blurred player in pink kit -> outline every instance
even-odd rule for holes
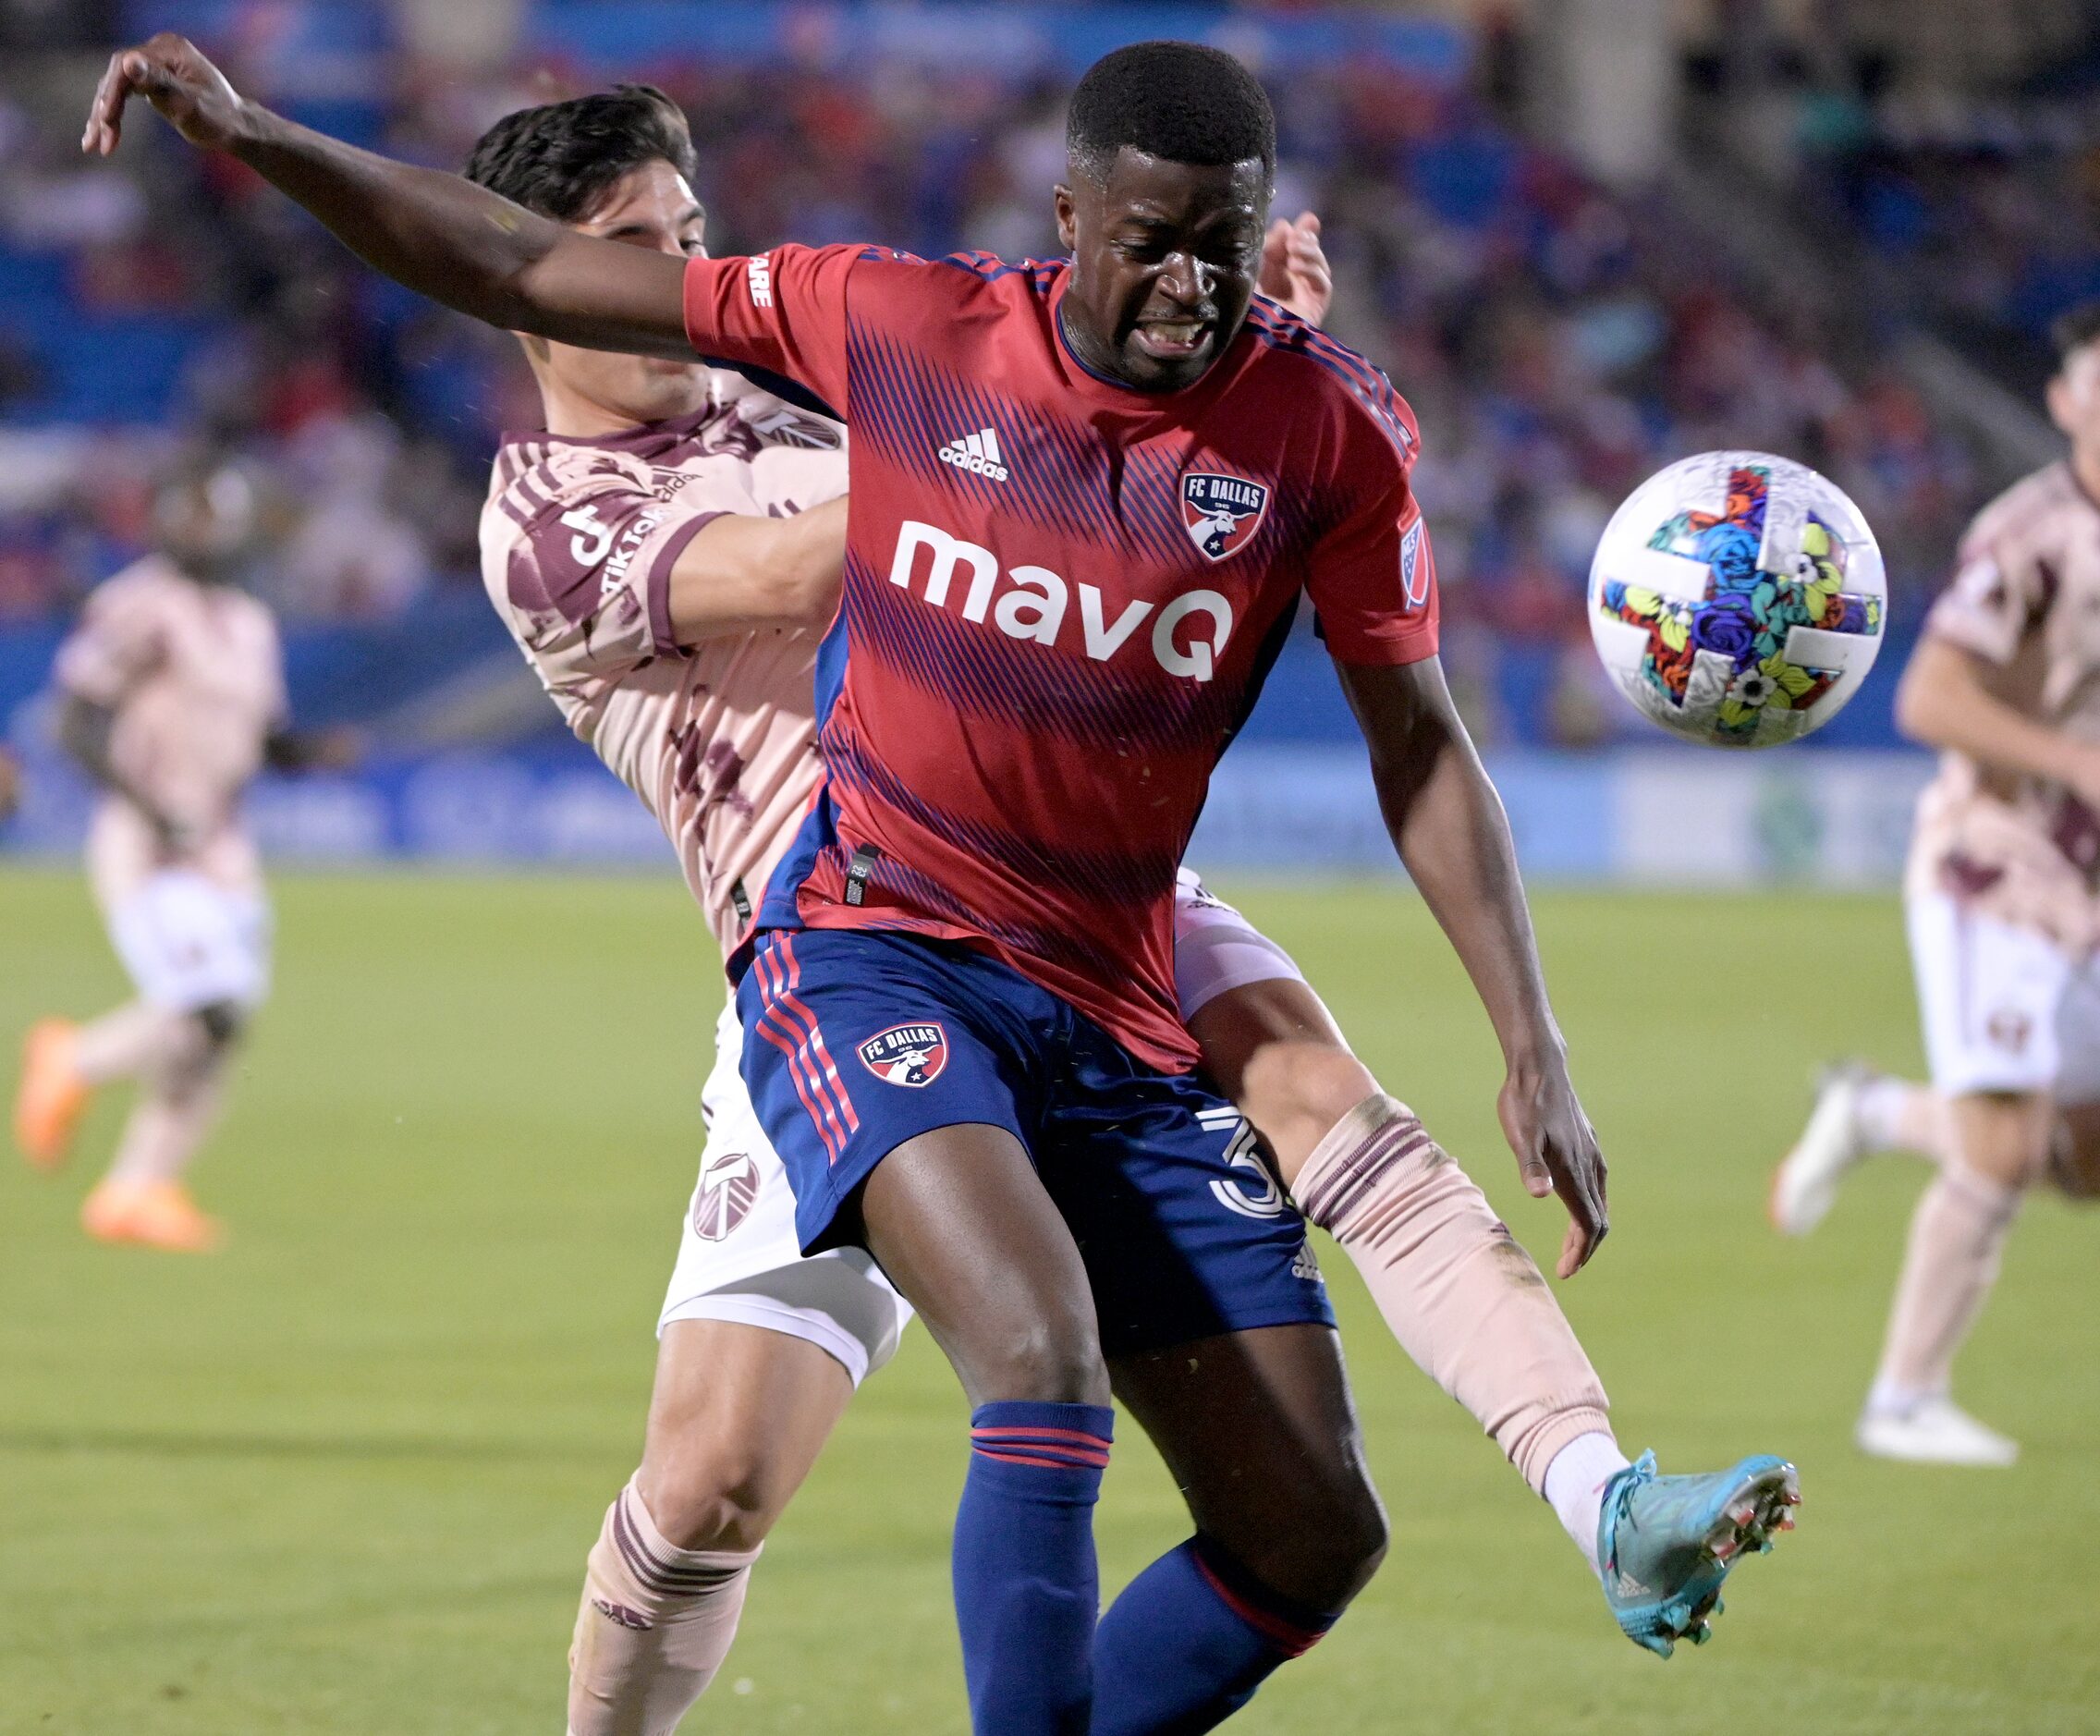
[[[550,431],[506,442],[483,521],[484,581],[569,722],[661,816],[725,947],[741,945],[818,776],[809,678],[837,588],[843,536],[836,508],[804,510],[847,480],[836,428],[692,364],[653,334],[636,361],[527,335]],[[1583,1548],[1624,1631],[1653,1651],[1703,1637],[1728,1565],[1781,1522],[1792,1472],[1773,1459],[1706,1478],[1661,1478],[1617,1451],[1601,1387],[1538,1273],[1475,1187],[1356,1060],[1288,957],[1185,878],[1172,902],[1171,1042],[1201,1049],[1206,1070],[1263,1131],[1275,1168],[1229,1104],[1177,1133],[1205,1175],[1195,1207],[1229,1237],[1247,1222],[1298,1252],[1270,1282],[1319,1285],[1298,1205],[1355,1259],[1400,1343],[1481,1421]],[[669,1297],[645,1454],[592,1549],[572,1657],[570,1724],[577,1736],[668,1731],[721,1666],[757,1551],[863,1374],[890,1352],[908,1311],[858,1242],[800,1256],[779,1167],[737,1071],[733,1008],[709,1091],[710,1141]],[[1142,1575],[1102,1620],[1093,1665],[1115,1730],[1209,1729],[1317,1636],[1377,1561],[1385,1534],[1325,1328],[1311,1309],[1274,1344],[1306,1353],[1288,1380],[1308,1427],[1287,1465],[1250,1444],[1274,1423],[1279,1368],[1224,1336],[1201,1357],[1133,1351],[1118,1362],[1118,1389],[1166,1454],[1194,1510],[1199,1535]],[[683,122],[652,92],[630,92],[510,116],[478,146],[469,176],[515,204],[334,145],[242,105],[189,44],[165,37],[116,57],[84,142],[108,150],[126,94],[143,90],[195,143],[229,143],[261,125],[292,147],[254,160],[380,264],[485,315],[499,303],[466,295],[475,235],[525,226],[578,237],[600,285],[641,274],[649,330],[684,333],[674,259],[704,256]],[[1019,1425],[989,1429],[979,1457],[1081,1482],[1093,1436]],[[1528,1147],[1520,1155],[1535,1194],[1559,1184],[1573,1218],[1560,1269],[1576,1270],[1604,1230],[1601,1194]],[[1118,1611],[1147,1602],[1192,1612],[1174,1675]],[[1317,262],[1308,231],[1281,224],[1247,263],[1291,286]],[[901,1025],[891,1046],[868,1070],[908,1090],[920,1083]],[[1221,56],[1161,43],[1181,74],[1217,75]],[[1057,1613],[1087,1644],[1096,1611],[1082,1599]],[[957,448],[990,473],[1001,461],[957,428]],[[1042,1635],[1014,1627],[1001,1639],[1042,1653]],[[762,296],[763,261],[730,264]],[[981,1730],[1025,1728],[986,1713],[973,1680]],[[993,1670],[991,1692],[1012,1694],[1017,1677]],[[945,1062],[929,1046],[917,1071],[935,1077]],[[602,331],[550,323],[590,342]]]
[[[2059,365],[2046,401],[2071,450],[1990,503],[1968,529],[1950,583],[1933,607],[1897,697],[1898,723],[1912,739],[1941,751],[1940,771],[1920,800],[1904,896],[1931,1084],[1845,1066],[1831,1071],[1803,1136],[1776,1174],[1771,1214],[1782,1232],[1806,1235],[1824,1218],[1850,1168],[1872,1152],[1913,1151],[1937,1167],[1916,1208],[1878,1369],[1856,1428],[1862,1450],[1891,1460],[1981,1467],[2010,1466],[2018,1443],[1966,1412],[1950,1396],[1953,1362],[1989,1296],[2024,1194],[2044,1186],[2082,1201],[2100,1197],[2100,302],[2064,314],[2055,331]]]
[[[195,1253],[218,1247],[223,1228],[194,1204],[183,1179],[222,1105],[229,1059],[243,1026],[269,987],[271,920],[254,843],[239,819],[240,794],[264,763],[297,764],[310,748],[288,731],[278,636],[270,609],[234,582],[256,542],[256,508],[250,484],[237,469],[201,467],[162,488],[153,510],[157,552],[99,586],[55,662],[61,742],[103,789],[86,850],[90,881],[115,946],[138,991],[135,999],[86,1024],[47,1018],[29,1032],[15,1119],[17,1142],[31,1165],[49,1170],[62,1164],[94,1086],[119,1080],[136,1080],[140,1092],[109,1171],[83,1204],[82,1225],[97,1239]]]

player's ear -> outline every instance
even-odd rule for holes
[[[2048,382],[2045,393],[2045,402],[2050,418],[2059,431],[2069,436],[2075,435],[2076,424],[2075,407],[2067,371],[2059,371]]]
[[[1061,182],[1054,189],[1054,203],[1060,246],[1068,252],[1076,248],[1077,232],[1076,202],[1071,188]]]

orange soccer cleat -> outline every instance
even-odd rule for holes
[[[226,1236],[222,1223],[199,1208],[180,1182],[104,1180],[93,1190],[83,1204],[80,1222],[89,1235],[107,1243],[141,1245],[178,1253],[212,1253],[223,1246]]]
[[[44,1171],[55,1170],[67,1158],[76,1129],[92,1097],[92,1086],[79,1075],[72,1062],[77,1026],[65,1019],[50,1018],[37,1021],[27,1033],[14,1118],[15,1140],[29,1163]]]

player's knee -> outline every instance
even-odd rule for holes
[[[231,1047],[238,1039],[245,1026],[246,1013],[238,1002],[223,999],[194,1009],[190,1016],[207,1054],[214,1056]]]
[[[646,1463],[638,1481],[648,1512],[665,1539],[678,1549],[750,1551],[763,1542],[793,1492],[793,1480],[775,1467],[762,1443],[751,1441],[730,1442],[703,1436],[679,1443]]]
[[[1233,1553],[1265,1584],[1307,1608],[1337,1612],[1347,1607],[1372,1579],[1386,1554],[1390,1536],[1385,1510],[1369,1482],[1359,1478],[1323,1487],[1299,1486],[1255,1534],[1228,1538]]]
[[[1317,1041],[1287,1040],[1265,1043],[1251,1056],[1241,1079],[1240,1107],[1269,1143],[1288,1178],[1292,1178],[1319,1141],[1352,1109],[1379,1090],[1374,1075],[1353,1054],[1335,1045]]]
[[[1052,1307],[1017,1311],[981,1322],[958,1363],[973,1403],[1011,1400],[1106,1405],[1109,1401],[1108,1375],[1099,1350],[1097,1331],[1090,1307]]]

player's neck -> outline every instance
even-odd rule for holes
[[[544,423],[547,433],[569,439],[600,439],[623,434],[641,425],[642,419],[619,413],[580,395],[567,391],[555,383],[542,379],[541,389]]]

